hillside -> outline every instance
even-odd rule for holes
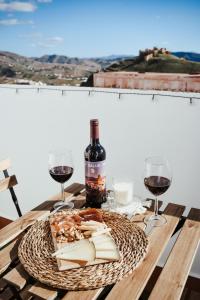
[[[49,56],[45,56],[41,58],[29,58],[13,53],[0,51],[0,83],[16,83],[27,84],[37,82],[41,84],[60,85],[79,85],[82,81],[87,79],[88,76],[94,72],[101,70],[101,65],[91,60],[71,58],[65,58],[67,57],[53,55]]]
[[[189,52],[173,52],[172,54],[176,56],[176,57],[183,58],[189,61],[198,62],[200,62],[200,55],[199,53]]]
[[[59,85],[79,85],[83,82],[88,80],[87,79],[90,75],[103,69],[107,67],[114,62],[123,60],[123,56],[112,56],[96,58],[84,58],[70,57],[62,55],[45,55],[41,57],[34,57],[30,58],[13,53],[4,51],[0,51],[0,83],[8,83],[31,84],[40,83],[38,84]]]
[[[142,72],[150,72],[173,73],[182,73],[193,74],[200,73],[200,63],[196,62],[189,61],[183,58],[179,58],[172,53],[162,48],[156,50],[152,49],[148,49],[144,51],[140,51],[139,55],[133,59],[130,59],[115,63],[111,65],[105,69],[106,72],[117,71],[126,71],[131,72],[129,71]]]

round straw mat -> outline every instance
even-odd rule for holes
[[[33,225],[22,239],[18,252],[19,258],[25,269],[32,277],[43,283],[60,289],[73,290],[85,290],[98,288],[115,283],[120,280],[126,275],[130,274],[144,257],[147,250],[148,241],[143,230],[126,218],[116,213],[106,211],[102,211],[104,222],[112,229],[111,233],[120,251],[121,257],[119,261],[104,263],[63,271],[58,271],[56,259],[51,257],[51,254],[55,251],[52,240],[49,223],[48,221],[38,221]],[[76,209],[73,213],[77,213]]]

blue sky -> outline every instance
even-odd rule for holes
[[[32,0],[28,1],[22,0],[15,1],[7,0],[0,0],[0,49],[17,53],[28,56],[40,56],[46,54],[60,54],[69,56],[86,57],[93,57],[114,54],[131,54],[136,55],[140,49],[149,48],[154,46],[165,47],[172,51],[191,51],[200,53],[200,0],[170,0],[166,1],[160,0],[70,0]]]

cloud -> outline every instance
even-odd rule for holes
[[[43,39],[37,42],[37,44],[39,47],[46,48],[52,48],[62,43],[65,40],[61,37],[57,36],[53,37],[51,37]]]
[[[52,48],[56,45],[48,43],[44,41],[45,42],[40,41],[42,42],[37,42],[39,43],[35,44],[35,47],[40,46],[38,47],[45,48]]]
[[[37,0],[37,2],[42,3],[50,3],[54,0]]]
[[[25,34],[20,34],[19,37],[22,38],[29,39],[33,40],[42,38],[42,33],[38,32],[33,32]]]
[[[33,23],[33,21],[31,20],[22,20],[16,19],[12,18],[14,19],[1,19],[0,22],[0,27],[1,25],[6,26],[10,26],[21,25],[28,24],[32,25]]]
[[[30,42],[30,46],[33,47],[48,48],[52,48],[57,46],[63,43],[64,42],[64,38],[60,36],[56,36],[46,37],[40,32],[30,32],[32,33],[23,34],[19,35],[19,37],[27,40]]]
[[[12,11],[29,12],[34,12],[37,8],[37,6],[32,3],[28,2],[15,1],[7,2],[3,1],[0,1],[0,11]]]
[[[56,43],[54,44],[62,43],[64,40],[62,37],[56,36],[54,37],[47,38],[47,41],[51,43]]]

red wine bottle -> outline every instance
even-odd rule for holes
[[[86,149],[84,154],[85,158],[85,175],[86,197],[86,205],[89,207],[93,207],[100,208],[102,203],[106,201],[106,180],[105,169],[106,151],[100,143],[99,138],[99,123],[98,119],[91,119],[90,122],[90,143]]]

